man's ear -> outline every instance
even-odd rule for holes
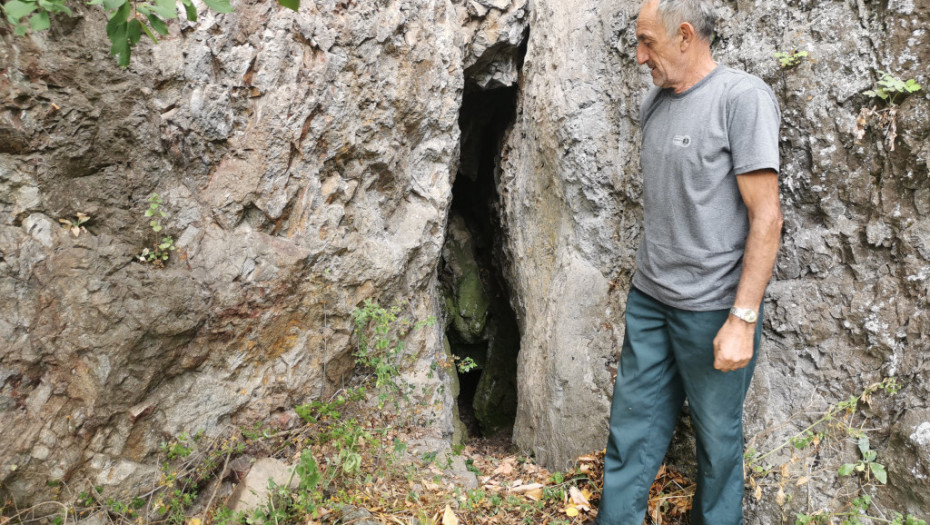
[[[678,36],[680,39],[680,47],[681,51],[684,51],[693,44],[696,37],[696,33],[694,27],[690,23],[684,22],[680,24],[678,31]]]

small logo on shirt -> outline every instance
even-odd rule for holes
[[[680,147],[686,148],[690,146],[692,142],[691,137],[686,135],[678,135],[673,137],[673,144]]]

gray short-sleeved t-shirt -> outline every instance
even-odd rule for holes
[[[632,283],[641,291],[664,303],[681,309],[701,311],[729,308],[733,303],[742,268],[742,259],[749,227],[747,210],[737,187],[736,175],[762,169],[779,170],[778,135],[780,112],[772,90],[758,77],[719,65],[694,86],[677,95],[670,89],[652,89],[643,102],[640,115],[643,139],[641,156],[644,190],[644,233],[637,255],[637,270]]]

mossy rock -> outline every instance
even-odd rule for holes
[[[490,298],[486,292],[478,271],[477,265],[467,267],[468,272],[462,275],[456,286],[455,303],[453,314],[453,327],[463,339],[469,342],[474,342],[483,338],[490,305]]]

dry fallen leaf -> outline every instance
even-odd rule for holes
[[[513,464],[509,461],[506,460],[500,464],[493,472],[493,474],[498,475],[502,475],[507,476],[513,473]]]
[[[577,517],[579,515],[579,511],[574,505],[570,504],[568,504],[565,508],[564,510],[565,514],[571,518]]]
[[[516,493],[527,492],[537,490],[542,490],[543,485],[539,483],[532,483],[524,485],[521,484],[513,487],[510,491]]]
[[[586,511],[590,510],[590,503],[587,498],[576,486],[572,486],[569,490],[569,494],[571,498],[573,504],[580,509]]]
[[[809,482],[810,478],[806,476],[802,476],[798,480],[797,479],[796,486],[801,486],[806,484]]]
[[[458,525],[459,521],[453,512],[450,506],[446,505],[443,516],[442,521],[442,525]]]
[[[776,501],[779,506],[783,506],[786,502],[786,495],[781,487],[779,490],[777,494],[776,495]]]
[[[534,501],[541,501],[543,496],[543,492],[542,488],[538,488],[526,492],[525,495]]]

